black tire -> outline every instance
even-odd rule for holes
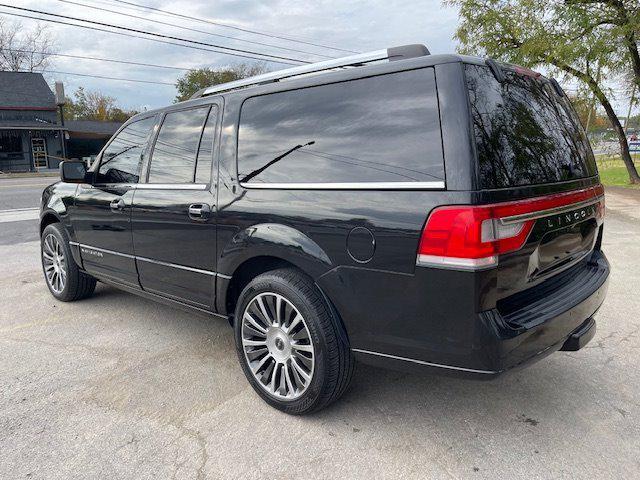
[[[67,234],[62,226],[58,222],[47,226],[44,230],[41,237],[41,261],[45,278],[45,282],[51,293],[56,299],[66,302],[74,301],[86,298],[92,295],[96,286],[96,279],[85,273],[80,270],[74,260],[71,251]],[[63,288],[57,289],[53,286],[47,275],[45,260],[46,250],[45,242],[52,242],[52,240],[48,240],[49,235],[55,237],[63,254],[64,261],[61,267],[66,273],[66,275]]]
[[[268,272],[253,279],[242,291],[238,300],[235,315],[234,325],[236,349],[241,366],[248,380],[256,392],[270,405],[288,414],[300,415],[314,412],[324,408],[341,397],[349,385],[353,374],[355,361],[349,346],[346,333],[340,321],[312,280],[301,272],[291,267]],[[245,310],[252,300],[265,293],[274,293],[281,296],[293,305],[304,319],[314,351],[313,356],[313,373],[308,385],[298,398],[292,399],[277,398],[263,387],[252,371],[243,346],[243,318]]]

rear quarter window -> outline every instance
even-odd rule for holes
[[[248,98],[242,106],[238,140],[238,169],[240,182],[248,184],[271,183],[431,182],[444,180],[443,157],[434,71],[428,68]]]
[[[547,81],[505,69],[506,82],[499,83],[487,66],[466,65],[465,68],[477,154],[480,188],[492,189],[567,181],[596,175],[597,171],[592,151],[577,117],[566,96],[559,97]]]

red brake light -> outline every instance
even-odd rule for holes
[[[518,66],[514,66],[516,67],[513,67],[515,72],[521,75],[530,76],[530,77],[539,78],[541,75],[541,73],[534,71],[530,69]]]
[[[596,215],[599,221],[604,214],[604,188],[599,185],[587,189],[517,201],[478,206],[461,206],[439,207],[432,211],[423,230],[419,246],[417,264],[423,264],[475,269],[491,267],[497,265],[498,255],[518,250],[523,246],[537,218],[551,213],[550,210],[602,197],[597,203]]]

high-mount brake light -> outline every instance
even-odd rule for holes
[[[514,71],[518,74],[528,76],[535,78],[537,78],[541,77],[541,73],[535,71],[530,69],[518,66],[514,66]]]
[[[582,204],[595,205],[597,221],[601,222],[604,215],[604,188],[599,185],[591,188],[518,201],[476,206],[456,206],[438,207],[431,212],[423,230],[418,250],[417,264],[422,265],[475,270],[497,266],[499,255],[519,250],[525,243],[537,219],[554,213],[563,207]]]

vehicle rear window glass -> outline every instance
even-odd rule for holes
[[[565,181],[596,175],[595,159],[576,114],[566,96],[559,97],[548,81],[505,68],[506,81],[500,84],[487,66],[466,65],[466,73],[477,152],[481,188],[490,189]]]
[[[443,158],[438,107],[433,69],[428,68],[254,97],[245,101],[241,111],[238,145],[238,168],[240,181],[248,183],[329,183],[374,182],[431,182],[444,180]]]
[[[204,122],[210,106],[197,108],[167,113],[163,121],[154,146],[150,162],[149,177],[149,183],[192,183],[194,179],[196,156]]]
[[[211,174],[215,131],[216,127],[218,107],[213,105],[209,113],[200,144],[197,157],[195,183],[209,183],[211,179]]]
[[[96,177],[96,183],[137,183],[139,179],[143,150],[146,145],[148,136],[155,123],[155,117],[151,117],[131,123],[116,135],[103,152],[102,159]]]

